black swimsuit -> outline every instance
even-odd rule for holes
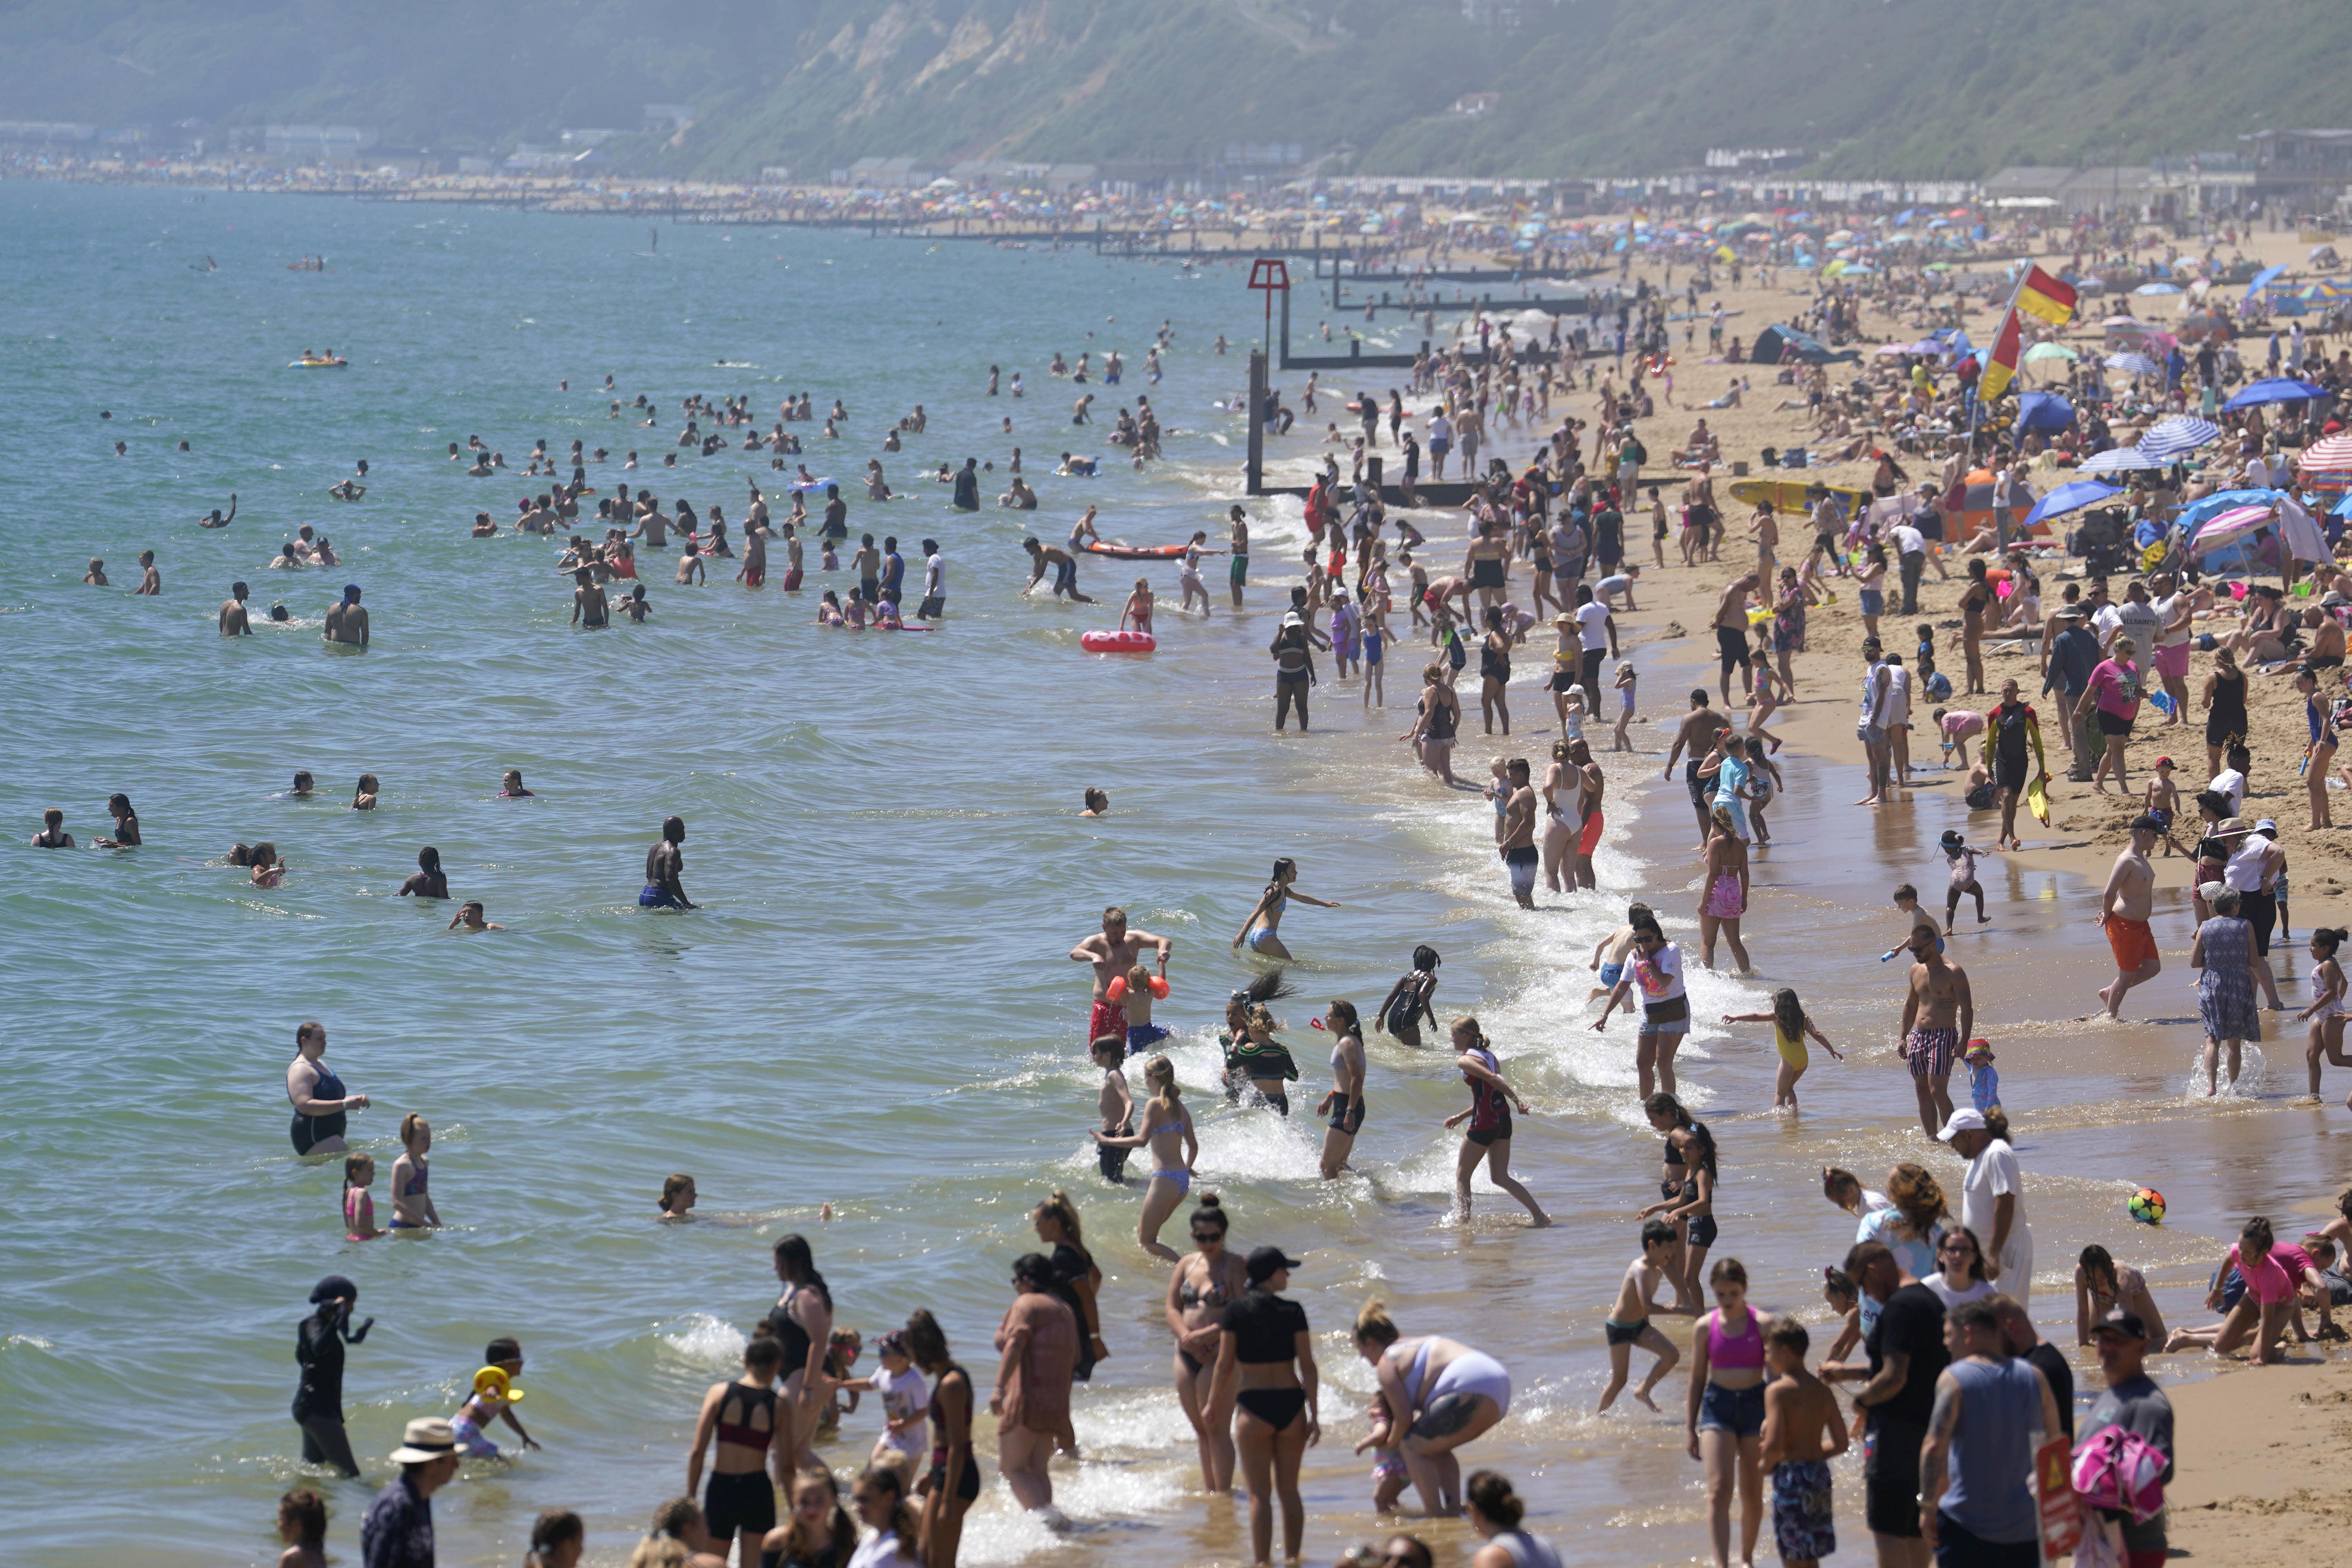
[[[345,1111],[338,1110],[324,1116],[307,1116],[298,1112],[293,1116],[290,1131],[293,1147],[298,1155],[306,1155],[322,1140],[343,1137],[348,1126]],[[320,1061],[314,1064],[316,1078],[310,1098],[313,1100],[342,1100],[348,1097],[342,1081]]]
[[[1248,1364],[1276,1364],[1292,1363],[1297,1355],[1296,1336],[1308,1329],[1304,1310],[1296,1303],[1277,1297],[1259,1284],[1251,1285],[1241,1299],[1225,1308],[1220,1321],[1221,1329],[1234,1335],[1236,1361]],[[1301,1387],[1244,1389],[1236,1395],[1239,1406],[1277,1432],[1287,1428],[1306,1407],[1306,1393]]]

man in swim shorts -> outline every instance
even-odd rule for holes
[[[1973,1025],[1973,1001],[1965,970],[1944,960],[1934,923],[1924,920],[1914,926],[1906,944],[1914,959],[1900,1028],[1900,1050],[1908,1061],[1924,1130],[1933,1138],[1952,1112],[1948,1082],[1962,1039],[1969,1037]]]
[[[661,838],[647,851],[646,882],[639,900],[640,907],[674,909],[684,912],[698,907],[685,896],[680,877],[682,870],[682,842],[687,831],[681,817],[672,816],[664,820]]]
[[[1604,1336],[1611,1361],[1611,1374],[1597,1409],[1607,1412],[1629,1379],[1631,1352],[1638,1344],[1657,1358],[1633,1396],[1654,1412],[1657,1407],[1652,1396],[1655,1384],[1677,1364],[1681,1354],[1673,1342],[1650,1322],[1656,1290],[1663,1281],[1677,1239],[1673,1223],[1654,1217],[1643,1224],[1641,1234],[1642,1254],[1627,1267],[1615,1304],[1604,1321]]]
[[[2098,992],[2108,1017],[2116,1017],[2124,996],[2132,988],[2155,977],[2162,966],[2149,923],[2155,874],[2147,855],[2163,831],[2158,818],[2145,813],[2131,822],[2129,846],[2118,854],[2102,896],[2100,921],[2105,931],[2117,968],[2116,979]]]
[[[1721,596],[1714,622],[1720,659],[1720,688],[1723,700],[1729,705],[1729,681],[1735,666],[1740,670],[1744,692],[1752,695],[1753,684],[1746,601],[1758,584],[1756,574],[1748,574],[1727,584]]]
[[[1101,931],[1083,941],[1069,952],[1071,961],[1089,963],[1094,968],[1093,997],[1087,1036],[1089,1043],[1107,1035],[1125,1039],[1128,1027],[1124,1007],[1109,999],[1108,988],[1112,980],[1124,977],[1136,963],[1141,948],[1154,948],[1162,976],[1173,950],[1171,940],[1129,927],[1125,910],[1114,906],[1104,910]]]
[[[1049,565],[1055,573],[1052,595],[1055,596],[1066,595],[1075,603],[1093,604],[1094,600],[1079,592],[1077,585],[1077,567],[1075,558],[1060,548],[1042,546],[1038,540],[1032,536],[1024,540],[1024,547],[1034,563],[1033,574],[1023,593],[1025,598],[1042,580]]]
[[[1499,853],[1507,868],[1514,898],[1522,909],[1534,909],[1532,891],[1541,856],[1533,839],[1538,800],[1530,783],[1530,767],[1526,759],[1513,759],[1506,768],[1510,787],[1500,828]]]

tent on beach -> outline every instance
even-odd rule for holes
[[[1790,363],[1801,362],[1816,364],[1858,361],[1861,356],[1857,351],[1833,351],[1811,336],[1788,325],[1776,323],[1760,331],[1749,354],[1755,363]]]

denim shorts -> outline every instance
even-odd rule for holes
[[[1699,1430],[1720,1429],[1743,1437],[1761,1435],[1765,1416],[1764,1384],[1737,1391],[1710,1382],[1703,1392],[1698,1422]]]

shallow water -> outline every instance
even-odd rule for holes
[[[1243,436],[1212,404],[1234,392],[1256,302],[1237,274],[804,232],[676,228],[423,206],[0,184],[0,258],[21,517],[0,602],[6,822],[21,837],[53,803],[86,844],[117,788],[140,805],[144,849],[19,857],[0,966],[13,1005],[1,1108],[1,1438],[13,1457],[11,1559],[79,1565],[139,1552],[263,1562],[275,1494],[305,1476],[289,1419],[292,1331],[319,1275],[349,1273],[378,1322],[346,1380],[354,1447],[380,1456],[410,1416],[449,1413],[488,1337],[520,1337],[538,1456],[472,1469],[436,1504],[444,1563],[512,1562],[538,1509],[579,1508],[606,1563],[680,1484],[696,1399],[772,1298],[768,1244],[806,1231],[848,1323],[874,1334],[928,1305],[979,1369],[1037,1196],[1069,1186],[1106,1270],[1108,1361],[1077,1404],[1087,1462],[1058,1476],[1066,1541],[985,1496],[965,1536],[968,1562],[1238,1562],[1235,1510],[1192,1496],[1189,1434],[1168,1387],[1160,1270],[1131,1238],[1133,1204],[1093,1175],[1084,971],[1063,957],[1111,900],[1178,943],[1165,1021],[1202,1128],[1202,1178],[1236,1214],[1235,1242],[1306,1253],[1295,1291],[1322,1335],[1328,1435],[1307,1466],[1310,1559],[1377,1531],[1356,1441],[1370,1382],[1339,1331],[1367,1294],[1492,1351],[1515,1373],[1514,1413],[1471,1457],[1512,1473],[1570,1563],[1683,1561],[1702,1545],[1697,1484],[1672,1418],[1590,1413],[1605,1369],[1598,1327],[1654,1181],[1655,1144],[1633,1110],[1630,1030],[1590,1031],[1591,947],[1643,895],[1683,933],[1696,896],[1680,790],[1642,793],[1656,759],[1615,756],[1601,894],[1510,910],[1482,801],[1436,787],[1389,740],[1410,714],[1411,658],[1373,720],[1326,665],[1313,739],[1265,736],[1275,564],[1303,544],[1295,503],[1258,505],[1252,612],[1185,622],[1170,568],[1087,564],[1096,610],[1021,600],[1023,532],[1057,539],[1090,500],[1111,534],[1155,543],[1220,527]],[[2338,1162],[2345,1116],[2284,1103],[2301,1053],[2273,1043],[2259,1082],[2217,1108],[2189,1095],[2190,1026],[2078,1026],[2106,959],[2080,881],[1986,864],[1995,923],[1958,934],[2031,1175],[2039,1319],[2064,1343],[2072,1252],[2103,1239],[2182,1310],[2239,1215],[2308,1204]],[[851,529],[945,542],[950,619],[925,637],[821,631],[811,599],[725,583],[681,590],[649,555],[650,625],[578,633],[546,544],[465,537],[475,510],[508,517],[527,479],[467,479],[441,453],[478,431],[519,468],[533,438],[667,451],[680,394],[751,392],[758,412],[802,388],[855,416],[837,449],[800,426],[814,471],[851,479],[897,412],[924,403],[932,426],[886,464],[906,500],[852,508]],[[1795,983],[1849,1065],[1816,1058],[1800,1119],[1771,1114],[1769,1037],[1703,1023],[1683,1052],[1685,1089],[1724,1146],[1721,1255],[1744,1258],[1761,1304],[1822,1314],[1812,1283],[1851,1235],[1811,1176],[1832,1160],[1876,1177],[1922,1145],[1892,1037],[1902,991],[1885,889],[1906,878],[1937,894],[1932,841],[1958,808],[1938,795],[1859,824],[1839,773],[1791,754],[1748,930],[1762,979],[1694,978],[1702,1021]],[[1323,1087],[1310,1014],[1334,994],[1370,1009],[1424,939],[1444,951],[1441,1013],[1475,1008],[1529,1101],[1512,1163],[1561,1224],[1540,1233],[1489,1188],[1466,1229],[1448,1219],[1461,1088],[1449,1062],[1375,1036],[1370,1116],[1349,1178],[1317,1182],[1315,1124],[1226,1105],[1211,1091],[1218,1003],[1251,973],[1228,946],[1275,855],[1338,910],[1293,906],[1291,1028],[1310,1107]],[[295,1024],[314,1016],[349,1087],[377,1099],[352,1131],[388,1174],[404,1111],[431,1118],[439,1235],[357,1246],[341,1240],[338,1170],[293,1159],[281,1085]],[[1074,391],[1044,370],[1094,334],[1130,366],[1097,407],[1147,392],[1172,433],[1153,474],[1053,480]],[[956,515],[918,469],[1020,440],[1042,511]],[[1161,652],[1148,660],[1081,657],[1076,641],[1140,574],[1162,594]],[[507,931],[466,939],[393,892],[425,843]],[[626,478],[740,515],[765,455],[732,452]],[[688,919],[635,909],[643,849],[667,813],[685,816]],[[363,584],[376,639],[364,658],[324,652],[314,623],[343,581]],[[224,644],[214,608],[236,576],[303,621]],[[348,564],[328,574],[266,572],[276,542],[303,521],[330,532]],[[2158,928],[2172,967],[2130,1010],[2193,1019],[2178,910]],[[268,892],[215,864],[230,842],[271,838],[295,870]],[[604,374],[667,410],[655,430],[604,419]],[[662,1176],[698,1177],[703,1224],[653,1223]],[[1639,651],[1649,714],[1681,687],[1680,646]],[[2165,1230],[2127,1234],[2121,1198],[2146,1181],[2172,1199]],[[1179,331],[1165,384],[1141,383],[1142,347],[1163,317]],[[367,1489],[324,1482],[347,1560]],[[322,493],[364,455],[374,488],[347,507]],[[989,363],[1026,372],[1027,399],[981,396]],[[130,598],[140,549],[158,551],[165,595]],[[301,348],[332,345],[350,371],[285,370]],[[362,771],[383,778],[381,810],[340,808]],[[862,1414],[827,1457],[852,1467],[874,1433]],[[234,489],[241,513],[225,532],[194,526]],[[1072,816],[1087,784],[1112,793],[1108,820]],[[89,554],[105,555],[114,592],[79,584]],[[319,774],[318,800],[280,795],[297,767]],[[539,797],[490,799],[512,765]],[[290,274],[279,262],[323,250],[333,271]]]

